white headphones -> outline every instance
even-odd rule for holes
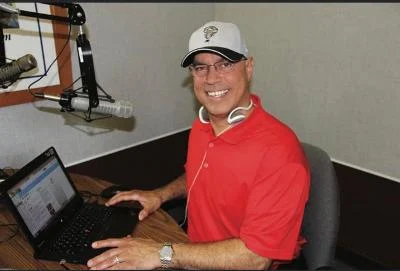
[[[235,123],[241,121],[247,117],[239,111],[243,110],[247,111],[250,110],[253,105],[253,102],[250,98],[250,104],[246,107],[238,107],[232,110],[228,116],[227,121],[230,125]],[[199,110],[199,118],[201,122],[205,124],[209,123],[208,115],[203,105]],[[239,113],[239,114],[237,113],[238,111]],[[235,114],[236,112],[236,116]]]

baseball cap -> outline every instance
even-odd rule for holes
[[[189,42],[189,48],[188,52],[184,57],[181,63],[181,67],[186,67],[192,63],[195,55],[200,52],[211,52],[219,55],[230,61],[238,61],[244,57],[248,58],[248,49],[238,27],[235,24],[226,22],[211,21],[202,26],[192,33]]]

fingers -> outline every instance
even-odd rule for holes
[[[137,191],[123,191],[125,192],[120,192],[115,195],[106,202],[105,205],[108,206],[114,205],[122,201],[137,200],[138,202],[140,197]]]
[[[159,208],[161,204],[161,200],[158,194],[152,191],[130,190],[132,191],[120,192],[114,196],[105,203],[106,206],[111,206],[119,203],[123,201],[138,201],[142,205],[143,209],[139,212],[138,219],[141,221]]]
[[[121,262],[120,264],[116,264],[112,266],[109,268],[107,269],[112,270],[130,270],[135,269],[132,266],[132,264],[126,261]]]
[[[136,269],[132,264],[131,262],[127,261],[120,261],[120,263],[112,264],[114,265],[105,268],[103,269],[112,270],[132,270]],[[97,267],[89,268],[92,270],[101,270],[96,266]]]
[[[92,243],[92,247],[95,249],[110,247],[115,247],[110,249],[99,255],[91,259],[87,262],[87,266],[92,270],[113,269],[119,269],[121,268],[120,264],[126,261],[123,256],[123,249],[128,243],[132,238],[131,234],[119,239],[115,238],[111,238],[103,240],[96,241]]]
[[[159,255],[158,250],[161,245],[150,239],[134,238],[125,237],[121,239],[112,239],[97,241],[93,243],[93,248],[99,248],[114,245],[118,245],[118,247],[111,248],[99,255],[91,259],[87,263],[87,265],[90,270],[102,270],[106,269],[110,270],[135,269],[153,269],[159,266]]]
[[[119,249],[111,249],[91,259],[87,262],[87,266],[92,270],[96,270],[111,269],[109,268],[120,263],[124,261],[123,260],[120,256],[118,256],[120,252]]]
[[[141,221],[148,216],[149,212],[148,213],[147,209],[143,208],[145,209],[142,209],[139,213],[138,217],[140,221]]]
[[[92,247],[95,249],[109,247],[117,247],[119,246],[126,241],[128,237],[123,238],[119,239],[115,238],[111,238],[103,240],[96,241],[92,243]]]

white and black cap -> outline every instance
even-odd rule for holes
[[[232,23],[212,21],[207,23],[192,33],[189,42],[189,48],[188,52],[183,59],[181,63],[181,67],[186,67],[192,64],[195,55],[200,52],[210,52],[215,53],[232,62],[238,61],[244,58],[248,58],[248,49],[237,25]]]

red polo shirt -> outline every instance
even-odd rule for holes
[[[236,238],[240,238],[250,250],[261,256],[276,260],[291,260],[299,248],[298,238],[305,205],[308,198],[310,173],[307,161],[297,138],[291,129],[262,109],[258,96],[252,95],[251,97],[255,105],[253,112],[243,121],[233,127],[218,137],[214,136],[211,125],[201,123],[197,118],[194,122],[190,133],[186,166],[188,197],[188,234],[191,242],[208,242]]]

